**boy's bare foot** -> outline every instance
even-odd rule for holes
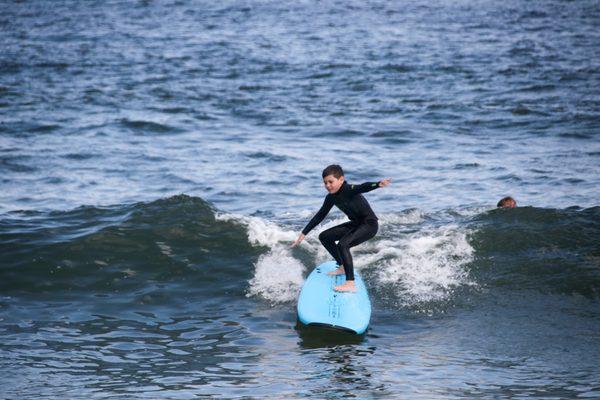
[[[344,292],[356,292],[356,287],[354,281],[346,281],[343,285],[335,286],[334,289],[335,291]]]
[[[331,276],[340,275],[345,273],[343,266],[339,266],[336,270],[328,272],[327,275]]]

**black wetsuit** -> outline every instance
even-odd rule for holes
[[[353,261],[349,249],[375,236],[378,229],[378,220],[366,199],[360,194],[379,188],[379,182],[369,182],[358,185],[354,185],[344,182],[337,193],[327,195],[321,208],[301,232],[306,235],[323,220],[334,205],[347,215],[350,221],[323,231],[319,236],[320,241],[336,261],[338,265],[343,265],[347,280],[354,280],[353,267]]]

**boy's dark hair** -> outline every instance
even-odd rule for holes
[[[511,207],[516,205],[516,202],[512,197],[508,196],[503,198],[497,203],[497,208]]]
[[[327,166],[322,173],[322,177],[324,178],[327,176],[332,175],[336,178],[338,179],[342,176],[344,176],[344,173],[341,166],[336,164],[335,164]]]

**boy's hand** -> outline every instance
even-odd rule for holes
[[[300,234],[298,238],[292,243],[290,247],[294,247],[298,245],[304,240],[305,236],[304,234]]]
[[[387,178],[382,180],[379,182],[379,187],[383,188],[391,183],[391,178]]]

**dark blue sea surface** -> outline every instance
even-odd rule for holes
[[[600,7],[598,1],[277,1],[30,1],[0,2],[0,398],[124,398],[258,398],[555,399],[600,397]],[[377,237],[353,249],[355,265],[365,279],[373,305],[372,325],[363,337],[297,325],[295,307],[300,288],[312,267],[330,258],[318,241],[318,232],[346,219],[336,210],[296,249],[289,246],[320,205],[325,194],[320,171],[332,162],[342,164],[350,183],[392,178],[391,186],[365,194],[381,221]],[[517,209],[495,209],[496,201],[509,194],[519,202]]]

